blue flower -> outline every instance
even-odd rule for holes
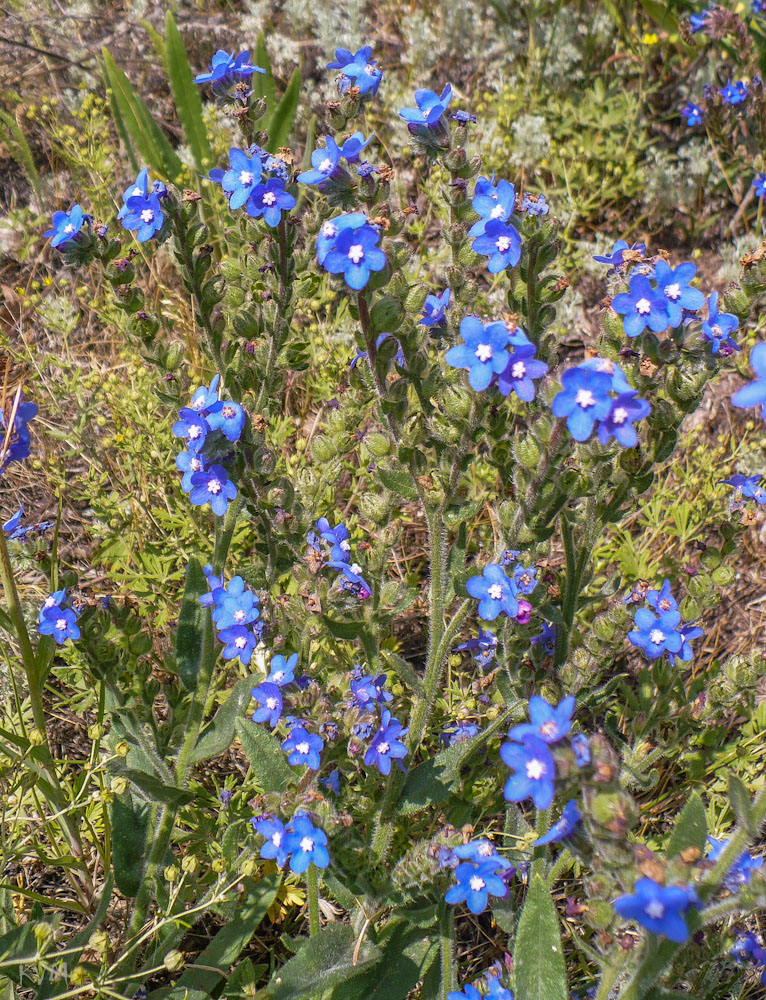
[[[683,642],[683,637],[677,630],[680,620],[680,615],[678,611],[672,611],[664,612],[657,617],[647,609],[639,609],[635,612],[634,621],[636,628],[628,633],[628,638],[631,643],[642,650],[648,659],[658,659],[664,652],[675,653],[680,653]]]
[[[393,700],[393,695],[383,689],[387,679],[387,674],[382,674],[375,678],[370,675],[364,675],[358,678],[352,678],[350,685],[352,696],[352,702],[356,707],[364,709],[375,704],[384,704]]]
[[[718,91],[724,103],[735,106],[745,101],[748,96],[748,92],[747,87],[743,81],[737,81],[734,83],[728,81],[727,85]]]
[[[76,622],[78,617],[74,610],[67,608],[63,608],[54,605],[41,612],[41,619],[38,624],[38,632],[42,635],[52,635],[57,644],[63,644],[68,638],[74,640],[79,639],[81,634]]]
[[[265,74],[265,70],[250,63],[247,49],[235,56],[219,49],[212,57],[211,64],[209,71],[199,74],[195,78],[195,83],[221,83],[234,76],[249,77],[254,72]]]
[[[438,124],[450,103],[452,95],[451,85],[447,83],[440,96],[428,89],[418,89],[415,93],[416,108],[404,108],[399,111],[399,115],[406,121],[415,125],[422,126],[434,127]]]
[[[739,888],[750,883],[752,872],[761,868],[764,862],[763,857],[752,857],[748,851],[743,851],[734,861],[725,877],[724,886],[732,892],[736,892]],[[728,838],[721,840],[708,836],[707,840],[711,847],[708,856],[710,861],[716,862],[729,842]]]
[[[350,536],[349,529],[341,522],[332,529],[327,518],[321,517],[315,525],[322,538],[331,545],[331,552],[330,557],[333,561],[350,562],[350,555],[351,545],[349,540]]]
[[[513,184],[504,180],[499,181],[496,187],[487,177],[479,177],[476,182],[472,202],[473,209],[481,217],[472,227],[467,234],[471,237],[477,237],[485,233],[486,224],[491,221],[505,222],[511,218],[515,209],[515,189]]]
[[[206,462],[202,456],[193,452],[185,451],[178,454],[176,458],[176,468],[184,472],[181,482],[181,487],[183,492],[189,494],[192,488],[192,476],[196,473],[204,471]]]
[[[239,659],[242,664],[246,665],[250,662],[253,650],[257,644],[257,637],[243,625],[234,625],[218,631],[218,639],[226,645],[221,654],[225,660]]]
[[[479,600],[478,613],[481,618],[488,621],[496,619],[501,613],[505,613],[508,617],[514,618],[518,613],[519,607],[517,597],[517,590],[515,582],[507,577],[501,566],[496,564],[490,564],[484,567],[482,576],[476,576],[469,578],[466,584],[466,589],[471,596]]]
[[[531,797],[537,809],[547,809],[553,800],[554,792],[555,764],[546,742],[536,736],[526,735],[520,743],[504,743],[500,749],[500,758],[515,772],[506,781],[504,788],[504,796],[507,801],[519,802]]]
[[[636,881],[632,895],[624,895],[615,900],[614,907],[619,916],[626,920],[632,920],[656,934],[664,936],[678,944],[688,940],[688,929],[683,915],[690,907],[700,905],[693,889],[681,886],[662,886],[652,879],[644,877]]]
[[[551,843],[559,843],[570,837],[582,820],[582,816],[575,800],[571,799],[567,802],[558,821],[550,827],[547,833],[540,837],[532,844],[536,847]]]
[[[148,168],[144,167],[139,172],[134,183],[130,184],[123,194],[123,204],[116,218],[121,219],[127,214],[128,210],[127,204],[131,197],[135,197],[146,198],[149,192],[148,181]]]
[[[484,837],[453,848],[453,853],[459,860],[471,860],[478,864],[490,860],[494,861],[495,871],[508,871],[512,867],[509,861],[498,854],[493,843]]]
[[[476,724],[462,721],[446,726],[440,737],[441,742],[445,745],[452,746],[463,742],[473,737],[478,734],[479,728]]]
[[[239,441],[246,419],[244,408],[233,401],[222,401],[212,405],[206,418],[211,430],[220,430],[226,439],[231,442]]]
[[[312,770],[318,770],[320,766],[320,752],[323,748],[324,742],[318,735],[308,733],[302,725],[296,725],[291,731],[289,736],[282,744],[282,749],[288,753],[288,763],[293,766],[305,765]]]
[[[427,295],[423,308],[423,315],[419,321],[420,324],[429,327],[433,327],[441,325],[445,322],[445,315],[446,311],[449,307],[451,294],[450,289],[446,288],[440,295]]]
[[[571,719],[575,705],[575,696],[567,696],[555,708],[542,697],[535,695],[530,699],[529,704],[530,723],[514,726],[509,732],[509,738],[518,742],[529,736],[542,740],[546,743],[557,743],[568,734],[571,728]]]
[[[281,692],[278,685],[265,681],[251,691],[253,698],[261,705],[253,714],[251,719],[255,722],[267,722],[273,729],[277,724],[281,716],[283,701]]]
[[[578,767],[583,768],[591,763],[591,753],[588,739],[585,735],[580,733],[572,737],[571,742],[571,746],[575,756],[575,761]]]
[[[537,571],[536,567],[526,567],[519,563],[514,567],[513,574],[513,579],[516,585],[518,592],[525,595],[531,594],[535,589],[538,582],[536,578]]]
[[[629,292],[616,295],[612,300],[611,307],[615,312],[624,316],[623,327],[625,334],[630,337],[638,337],[647,327],[655,332],[661,332],[667,329],[670,321],[668,301],[662,291],[652,288],[648,276],[635,274],[629,279]]]
[[[459,330],[465,344],[452,347],[446,353],[445,360],[450,366],[468,369],[468,382],[475,391],[482,391],[488,387],[494,375],[504,371],[510,357],[505,348],[508,342],[508,331],[503,323],[498,322],[485,325],[475,316],[466,316],[461,322]]]
[[[52,609],[60,609],[63,605],[66,599],[66,590],[62,589],[51,594],[44,601],[38,616],[38,623],[41,623],[46,617],[47,612]]]
[[[237,148],[231,148],[229,153],[230,169],[225,172],[221,172],[220,181],[223,191],[228,194],[230,209],[237,209],[245,205],[253,190],[260,181],[262,173],[262,162],[260,156],[249,157],[243,150]],[[215,178],[219,177],[216,172]]]
[[[371,589],[361,574],[362,570],[360,564],[341,561],[329,560],[326,565],[330,568],[337,570],[344,577],[343,583],[350,585],[348,589],[353,590],[361,595],[367,596],[371,593]]]
[[[79,204],[73,203],[68,212],[60,211],[55,212],[52,218],[52,227],[44,233],[44,237],[52,237],[51,246],[57,248],[75,239],[85,223],[91,221],[91,216],[85,214]]]
[[[736,474],[727,479],[718,482],[725,483],[734,487],[737,495],[742,498],[753,499],[760,505],[766,504],[766,490],[759,484],[763,477],[759,474],[749,477],[740,474]]]
[[[597,262],[602,263],[609,264],[612,270],[616,270],[622,266],[624,262],[624,254],[626,250],[633,254],[644,255],[646,251],[646,245],[642,243],[635,243],[631,246],[624,240],[621,239],[616,241],[609,254],[603,255],[594,255],[592,259]]]
[[[299,174],[296,180],[300,183],[311,185],[316,184],[321,185],[328,181],[336,171],[342,154],[341,150],[331,136],[325,136],[325,146],[319,147],[312,152],[311,157],[312,168]]]
[[[342,69],[342,76],[339,82],[339,88],[342,94],[353,84],[357,87],[362,95],[369,93],[376,95],[383,75],[377,67],[377,61],[371,59],[372,51],[370,46],[364,46],[354,54],[343,48],[335,48],[335,61],[328,63],[326,69]]]
[[[688,623],[680,626],[678,631],[682,639],[682,643],[680,651],[676,653],[668,652],[668,659],[672,667],[675,663],[676,659],[686,662],[692,661],[693,653],[689,640],[697,638],[703,635],[703,629]]]
[[[491,220],[485,224],[483,234],[474,239],[472,247],[475,252],[481,255],[487,255],[489,259],[487,267],[490,273],[496,274],[510,266],[514,267],[518,264],[521,254],[521,238],[515,227],[511,223],[507,224],[499,220]]]
[[[316,239],[317,261],[322,266],[328,254],[334,247],[339,233],[346,229],[356,229],[366,224],[367,218],[364,213],[348,213],[327,221],[322,225]]]
[[[534,357],[537,349],[531,344],[513,348],[509,356],[508,362],[504,370],[497,375],[497,388],[502,395],[507,396],[512,390],[522,401],[529,402],[535,398],[536,390],[533,380],[543,377],[548,371],[548,365]]]
[[[270,673],[266,680],[280,687],[286,686],[294,680],[294,671],[298,661],[298,653],[292,653],[287,660],[280,654],[273,656],[270,662]]]
[[[525,192],[521,206],[521,211],[533,217],[538,216],[544,216],[548,214],[549,208],[544,194],[532,195]]]
[[[488,990],[486,996],[489,1000],[514,1000],[514,994],[510,990],[503,986],[497,975],[486,973],[486,979]]]
[[[272,177],[265,183],[259,183],[252,189],[246,204],[246,210],[249,216],[256,218],[262,217],[269,227],[274,228],[281,222],[282,212],[288,212],[295,207],[296,201],[293,195],[285,190],[285,183],[283,179],[278,177]]]
[[[389,710],[383,710],[381,714],[381,723],[364,755],[364,764],[368,766],[375,765],[382,774],[389,775],[392,759],[400,760],[407,756],[407,747],[399,738],[407,735],[408,731],[396,718],[392,719]]]
[[[286,838],[285,826],[277,819],[273,817],[264,817],[256,819],[254,816],[251,822],[257,832],[264,837],[265,841],[260,850],[260,857],[267,860],[275,860],[278,867],[282,867],[288,859],[288,851],[285,844]]]
[[[703,117],[702,109],[697,105],[692,102],[687,102],[682,108],[680,113],[685,122],[688,127],[693,127],[702,123]]]
[[[543,622],[540,633],[531,639],[531,645],[541,644],[546,655],[552,655],[555,649],[555,626],[551,623],[547,622]]]
[[[754,177],[752,184],[755,194],[759,198],[763,198],[766,194],[766,173],[761,172]]]
[[[240,576],[235,576],[230,581],[228,585],[218,597],[212,616],[218,630],[237,625],[248,625],[259,618],[258,597],[245,584]]]
[[[26,424],[38,414],[38,406],[32,402],[23,402],[23,395],[19,394],[13,424],[9,432],[7,424],[7,418],[0,407],[0,441],[2,445],[0,449],[0,473],[12,462],[25,460],[29,456],[31,447],[31,438]],[[4,457],[1,453],[5,449]]]
[[[671,593],[670,581],[666,579],[663,583],[660,590],[650,589],[646,594],[646,598],[647,602],[657,614],[661,614],[670,611],[678,611],[678,605]]]
[[[24,512],[24,504],[22,503],[18,511],[2,525],[2,530],[13,538],[15,532],[19,525]]]
[[[760,405],[762,418],[766,420],[766,341],[753,346],[749,356],[750,366],[757,377],[753,382],[749,383],[738,390],[731,397],[732,404],[737,407],[744,408]]]
[[[336,767],[326,778],[320,779],[320,783],[335,795],[338,795],[340,791],[341,773]]]
[[[296,813],[288,829],[286,837],[286,848],[291,855],[290,860],[290,869],[297,874],[303,874],[312,863],[318,868],[323,869],[329,866],[329,853],[327,849],[327,836],[321,828],[314,826],[309,818],[303,813]]]
[[[478,121],[477,116],[462,109],[450,115],[450,119],[458,122],[462,126],[468,125],[469,123],[474,124]]]
[[[203,471],[193,474],[191,478],[192,488],[189,497],[191,504],[197,506],[209,504],[214,514],[221,516],[225,515],[228,508],[228,503],[237,496],[237,488],[228,478],[226,470],[220,464],[213,464]]]
[[[582,366],[578,366],[564,371],[561,379],[562,389],[552,400],[552,412],[557,417],[567,417],[567,426],[574,439],[581,442],[587,440],[591,434],[596,421],[606,419],[611,409],[612,401],[609,396],[612,386],[612,378],[607,373],[593,370]]]
[[[205,417],[200,414],[197,410],[190,407],[184,407],[179,412],[179,420],[174,423],[172,430],[174,436],[186,439],[187,450],[197,453],[201,450],[205,442],[207,435],[211,429]]]
[[[634,422],[647,416],[651,410],[650,404],[645,400],[638,398],[635,390],[618,396],[612,403],[610,411],[600,424],[598,428],[598,436],[601,443],[605,445],[613,436],[622,447],[635,447],[638,440],[634,426]]]
[[[738,318],[732,314],[718,312],[718,292],[713,292],[708,299],[708,317],[702,324],[702,331],[703,337],[711,342],[711,350],[715,356],[722,348],[725,355],[739,349],[730,334],[739,326]]]
[[[689,285],[696,273],[696,266],[690,262],[683,263],[673,269],[663,260],[658,260],[654,275],[658,289],[665,295],[670,327],[676,328],[680,326],[683,320],[685,311],[698,311],[705,303],[705,296],[700,290]]]
[[[471,984],[465,984],[462,991],[450,991],[447,995],[447,1000],[482,1000],[482,997],[478,990]]]
[[[708,26],[708,20],[715,7],[713,4],[710,8],[704,9],[700,12],[690,14],[689,18],[690,30],[692,34],[707,30]]]
[[[367,147],[374,137],[374,132],[366,140],[362,132],[358,131],[348,137],[340,148],[340,154],[350,165],[358,162],[361,152]]]
[[[386,257],[378,245],[380,235],[377,229],[365,223],[360,226],[344,227],[337,232],[333,246],[325,255],[321,265],[332,274],[343,274],[347,285],[354,290],[359,290],[365,287],[372,272],[382,271],[386,264]]]
[[[164,214],[161,207],[159,196],[152,192],[146,195],[133,196],[128,199],[125,205],[127,210],[120,220],[122,227],[127,230],[135,232],[136,239],[140,242],[145,242],[152,238],[162,227],[164,223]]]
[[[445,896],[446,902],[453,905],[464,901],[473,914],[483,913],[488,904],[490,895],[501,898],[507,896],[507,887],[502,878],[497,875],[497,858],[490,858],[480,862],[469,860],[460,863],[455,870],[456,884],[448,890]]]
[[[476,663],[482,666],[488,665],[494,658],[498,643],[497,637],[489,630],[484,631],[480,626],[478,637],[469,640],[455,647],[452,651],[456,652],[466,650],[476,654],[473,658]]]

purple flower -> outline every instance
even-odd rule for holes
[[[567,696],[555,708],[542,697],[535,695],[530,699],[529,704],[530,723],[515,726],[509,732],[509,738],[518,742],[529,736],[533,736],[547,743],[557,743],[568,734],[571,728],[571,719],[575,705],[575,696]]]
[[[466,584],[466,589],[471,596],[479,600],[478,613],[483,620],[492,621],[502,613],[512,618],[516,616],[518,612],[517,590],[515,582],[508,578],[500,565],[490,564],[484,568],[482,576],[476,576],[469,578]]]
[[[265,74],[265,70],[250,63],[248,51],[244,51],[235,56],[219,49],[212,57],[210,69],[206,72],[199,74],[195,77],[195,83],[202,83],[211,82],[215,84],[224,82],[228,79],[236,76],[249,77],[254,72]]]
[[[371,742],[364,756],[364,764],[368,766],[375,765],[383,775],[389,775],[392,759],[400,760],[407,756],[407,747],[399,738],[407,735],[408,731],[396,718],[392,719],[389,710],[383,710],[381,714],[381,723]]]
[[[566,417],[568,430],[577,441],[585,441],[590,437],[595,423],[606,418],[611,410],[612,401],[609,396],[612,386],[612,378],[605,373],[591,370],[582,366],[578,366],[565,371],[562,376],[562,391],[555,396],[552,402],[552,412],[557,417]]]
[[[642,878],[636,881],[632,895],[624,895],[615,900],[614,907],[619,916],[626,920],[632,920],[656,934],[665,936],[670,940],[680,944],[688,939],[688,930],[684,916],[689,907],[701,905],[693,889],[681,886],[671,886],[665,887],[650,878]]]
[[[592,259],[597,262],[610,265],[611,270],[616,270],[623,265],[624,258],[624,252],[627,250],[645,255],[646,249],[646,245],[642,243],[635,243],[631,246],[623,239],[616,241],[610,253],[605,255],[594,255]]]
[[[52,635],[57,644],[62,644],[68,639],[76,640],[80,638],[81,633],[76,623],[78,617],[74,610],[67,608],[62,608],[55,605],[44,610],[41,614],[41,619],[38,624],[38,632],[42,635]]]
[[[730,399],[735,407],[744,408],[760,405],[762,418],[766,420],[766,341],[753,346],[749,356],[750,365],[757,378],[735,392]]]
[[[429,327],[433,327],[441,325],[445,322],[445,314],[450,302],[451,293],[448,287],[439,296],[427,295],[423,309],[423,315],[419,321],[420,324]]]
[[[267,722],[272,728],[276,726],[281,716],[283,701],[281,691],[275,683],[264,682],[252,689],[252,695],[261,707],[253,713],[252,718],[253,722]]]
[[[293,766],[305,765],[312,770],[318,770],[320,766],[320,752],[323,748],[324,742],[318,735],[308,733],[302,725],[296,725],[292,729],[288,738],[281,744],[282,748],[288,755],[288,763]]]
[[[504,743],[500,749],[501,758],[514,772],[507,780],[504,787],[504,796],[507,801],[519,802],[531,797],[537,809],[547,809],[551,804],[554,794],[555,765],[546,742],[536,736],[528,735],[523,738],[522,743]]]
[[[228,508],[228,503],[237,496],[237,488],[228,478],[226,470],[221,465],[215,464],[203,471],[193,474],[191,478],[192,488],[190,495],[191,505],[200,506],[208,503],[216,516],[224,516]]]
[[[551,826],[547,833],[540,837],[534,842],[532,846],[540,846],[551,843],[559,843],[570,837],[583,818],[575,800],[569,800],[565,806],[561,816],[557,822]]]
[[[615,312],[624,316],[623,327],[625,334],[631,338],[640,335],[647,327],[654,332],[661,332],[667,329],[670,322],[668,307],[668,300],[661,290],[652,288],[648,276],[634,273],[629,280],[629,292],[615,295],[610,306]]]
[[[519,262],[521,255],[521,238],[515,227],[511,224],[496,219],[485,222],[483,234],[474,239],[472,247],[477,254],[489,256],[488,271],[493,274],[498,273],[510,266],[515,267]]]
[[[461,320],[460,331],[464,344],[449,348],[444,359],[450,366],[468,369],[468,382],[475,391],[482,391],[488,387],[494,375],[504,371],[509,359],[509,355],[505,348],[508,342],[508,332],[505,324],[497,322],[485,326],[476,316],[470,315]]]
[[[634,426],[634,422],[647,416],[651,410],[650,404],[645,400],[638,398],[635,390],[618,396],[612,403],[609,413],[603,419],[598,428],[598,436],[601,443],[605,445],[613,436],[622,447],[635,447],[638,440]]]

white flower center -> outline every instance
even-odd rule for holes
[[[300,847],[303,852],[308,853],[312,853],[314,849],[314,841],[308,836],[301,839],[300,843]]]
[[[234,614],[234,619],[239,622],[242,622],[246,616],[244,610],[238,609]]]
[[[362,688],[357,691],[357,695],[361,700],[366,702],[369,698],[370,694],[367,688]]]
[[[354,264],[358,264],[364,259],[364,250],[363,246],[359,244],[352,245],[348,252],[348,257]]]
[[[282,835],[280,831],[275,831],[271,839],[274,846],[279,847],[282,839]]]
[[[555,737],[558,733],[558,727],[555,721],[549,720],[541,725],[539,728],[540,733],[545,737]]]
[[[351,547],[349,540],[345,539],[339,543],[339,547],[344,551],[350,551]]]
[[[520,361],[514,363],[511,370],[513,378],[518,379],[522,379],[526,374],[526,367],[524,363]]]
[[[319,171],[323,173],[328,173],[332,170],[333,166],[332,162],[329,158],[325,158],[320,164]]]
[[[236,412],[235,408],[231,405],[227,405],[222,408],[222,416],[226,419],[231,419],[235,416]]]
[[[247,645],[247,641],[245,637],[240,636],[235,639],[234,645],[239,649],[243,649]]]
[[[497,219],[505,217],[505,210],[502,204],[497,204],[492,210],[490,216],[493,219]]]
[[[254,180],[254,176],[252,172],[245,170],[243,170],[240,174],[239,182],[242,187],[252,185]]]
[[[491,346],[487,344],[479,344],[476,349],[475,356],[482,362],[486,362],[492,359],[493,355],[493,351]]]
[[[426,110],[422,111],[422,116],[424,119],[428,118],[428,116],[430,112],[430,110]]]
[[[615,411],[612,417],[613,422],[617,424],[624,424],[628,417],[628,413],[626,409],[622,407],[618,407]]]
[[[351,572],[357,575],[361,574],[361,567],[359,564],[355,563],[350,566]]]
[[[365,72],[369,75],[373,75],[375,71],[375,67],[371,64],[367,64],[365,67]]]
[[[219,480],[215,479],[211,479],[208,483],[208,491],[212,494],[217,495],[221,490],[221,484]]]
[[[650,634],[649,638],[652,643],[658,645],[662,644],[665,639],[665,634],[661,630],[657,629],[653,629]]]
[[[598,371],[607,373],[612,374],[614,370],[614,363],[607,359],[599,359],[596,367]]]
[[[70,223],[65,226],[64,231],[65,233],[70,234],[74,232],[76,228]]]
[[[469,886],[473,892],[478,892],[484,889],[486,882],[480,877],[474,874],[469,881]]]
[[[390,743],[384,741],[379,744],[377,749],[379,754],[383,754],[384,755],[388,753],[390,749]]]
[[[332,237],[337,235],[337,228],[333,223],[328,221],[322,226],[321,231],[321,235],[325,237]]]
[[[575,399],[576,404],[583,408],[589,407],[595,405],[595,399],[593,394],[590,390],[584,389],[580,389],[577,393]]]
[[[651,309],[651,305],[648,299],[643,297],[637,301],[635,307],[636,312],[642,315],[646,315],[650,313]]]
[[[679,283],[673,283],[666,286],[664,290],[666,297],[674,301],[680,297],[681,291]]]
[[[144,209],[140,215],[142,222],[147,224],[152,222],[154,218],[154,212],[150,209]]]
[[[271,697],[266,700],[266,706],[270,711],[274,711],[278,706],[278,702],[276,698]]]
[[[511,245],[511,241],[509,237],[504,236],[500,236],[496,242],[496,246],[497,250],[501,253],[505,253],[509,250]]]
[[[308,742],[302,742],[297,744],[295,748],[299,754],[304,755],[309,755],[310,749]]]
[[[136,186],[131,193],[131,196],[142,196],[144,192],[143,191],[141,187],[137,186]]]
[[[285,676],[285,671],[280,670],[273,674],[273,679],[276,684],[279,685]]]
[[[647,916],[653,919],[660,919],[664,916],[665,908],[658,900],[652,900],[647,903],[644,909]]]
[[[487,843],[481,845],[478,849],[479,855],[486,857],[490,856],[494,853],[494,849],[492,845]]]
[[[47,609],[55,605],[56,601],[53,596],[49,596],[45,601],[43,607]]]
[[[492,584],[488,589],[488,596],[493,600],[501,600],[503,596],[503,590],[501,584]]]
[[[543,762],[537,759],[532,759],[526,763],[526,773],[528,778],[532,780],[540,780],[545,773],[546,768]]]
[[[67,630],[67,621],[65,618],[61,618],[56,621],[55,626],[57,630]]]
[[[188,431],[188,438],[195,439],[199,437],[201,433],[201,428],[196,425],[192,425]]]
[[[276,202],[276,196],[272,191],[268,191],[263,194],[262,199],[264,205],[273,206]]]

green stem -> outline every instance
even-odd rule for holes
[[[447,905],[442,912],[439,923],[440,935],[440,949],[441,983],[440,996],[441,1000],[446,1000],[448,993],[452,991],[454,983],[454,908]]]
[[[316,866],[312,861],[307,869],[306,876],[310,936],[316,935],[320,929],[319,901],[318,878],[318,871]]]
[[[598,990],[596,994],[595,1000],[608,1000],[615,982],[621,971],[621,966],[610,965],[603,969],[601,979]]]

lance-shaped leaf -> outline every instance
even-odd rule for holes
[[[557,913],[549,891],[543,879],[535,875],[529,887],[520,920],[513,954],[517,1000],[568,1000],[566,974]]]
[[[296,68],[280,101],[270,118],[268,132],[268,149],[274,153],[289,140],[297,111],[301,82],[301,73],[300,68]]]
[[[292,780],[293,773],[279,742],[263,725],[244,719],[237,719],[236,724],[236,731],[250,762],[252,773],[259,788],[264,792],[282,792]]]
[[[262,679],[260,674],[252,674],[236,683],[211,721],[202,733],[192,755],[192,762],[197,763],[219,755],[229,749],[234,739],[236,720],[241,717],[252,700],[251,690]]]
[[[694,792],[676,820],[667,845],[667,854],[668,858],[680,856],[683,850],[687,848],[695,848],[702,852],[706,844],[707,826],[705,810],[701,799],[698,793]]]
[[[205,631],[210,628],[210,611],[199,603],[200,596],[208,591],[207,581],[198,560],[193,556],[189,561],[187,568],[185,589],[177,625],[175,646],[177,669],[185,688],[192,692],[196,690],[198,676],[202,668],[205,651]]]
[[[129,792],[114,796],[111,806],[112,841],[112,865],[116,884],[121,893],[128,898],[135,898],[143,875],[150,808],[147,804],[134,802]]]
[[[360,975],[381,957],[380,949],[368,940],[363,940],[357,951],[357,936],[350,926],[338,923],[331,923],[312,937],[305,940],[296,953],[273,977],[267,988],[267,996],[272,1000],[299,1000],[321,996],[327,990]]]
[[[176,108],[198,171],[203,175],[210,169],[213,159],[204,124],[202,104],[198,88],[194,80],[183,41],[171,11],[167,11],[166,17],[165,48],[167,72]]]

